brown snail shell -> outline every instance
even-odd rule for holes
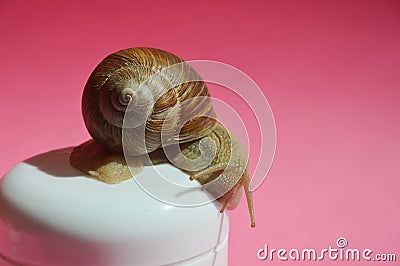
[[[112,151],[118,153],[123,153],[122,134],[123,123],[128,104],[132,104],[129,115],[136,122],[131,125],[130,131],[132,143],[125,143],[125,152],[131,155],[137,155],[149,153],[162,147],[161,138],[161,130],[178,130],[180,143],[202,138],[215,126],[215,114],[210,99],[201,105],[189,106],[184,110],[174,110],[177,104],[191,98],[201,96],[210,96],[205,84],[193,69],[180,58],[166,51],[152,48],[129,48],[109,55],[96,67],[90,76],[84,90],[82,98],[82,112],[85,124],[91,137],[97,142]],[[172,66],[178,64],[179,71],[174,70],[163,74],[162,70]],[[197,75],[197,81],[187,82],[179,85],[179,81]],[[196,112],[196,116],[187,121],[180,121],[190,112]],[[183,123],[183,128],[177,129],[173,128]],[[169,114],[172,110],[174,115]],[[171,140],[171,143],[178,140]]]

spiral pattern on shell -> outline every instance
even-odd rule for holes
[[[164,145],[179,142],[187,142],[204,137],[215,125],[215,114],[210,99],[194,106],[188,106],[183,109],[175,107],[188,99],[200,96],[210,96],[205,84],[194,70],[180,58],[168,52],[152,48],[129,48],[109,55],[94,69],[85,86],[82,98],[82,111],[85,124],[89,133],[93,139],[114,152],[123,153],[122,134],[122,129],[125,117],[129,117],[129,130],[131,135],[128,153],[132,155],[145,154],[154,151]],[[167,143],[161,142],[161,130],[176,130],[175,126],[183,124],[182,128],[178,129],[179,137]],[[187,79],[196,75],[198,81],[186,82],[179,82]],[[162,72],[163,70],[176,65],[173,71]],[[129,108],[129,116],[125,116],[129,104],[135,108]],[[192,117],[187,121],[182,121],[183,117]]]

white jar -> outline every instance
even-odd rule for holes
[[[41,154],[16,165],[0,181],[0,265],[38,265],[42,266],[73,265],[119,266],[128,265],[228,265],[228,239],[229,223],[227,214],[219,214],[220,205],[214,202],[194,207],[177,207],[162,202],[149,195],[132,179],[116,185],[109,185],[84,176],[68,164],[71,147]],[[154,166],[165,175],[173,175],[189,183],[188,175],[167,164]],[[202,197],[210,197],[207,193],[201,192]],[[189,192],[195,197],[199,197],[199,193]],[[149,167],[145,167],[142,174],[145,175]]]

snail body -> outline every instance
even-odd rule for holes
[[[238,140],[224,126],[217,122],[216,126],[209,134],[206,138],[182,145],[181,153],[178,154],[171,160],[174,165],[183,166],[187,163],[192,164],[203,153],[212,152],[210,146],[205,144],[201,150],[201,141],[208,140],[215,144],[215,155],[213,160],[205,169],[192,171],[186,171],[190,176],[191,180],[197,180],[204,186],[206,190],[217,197],[220,196],[220,192],[230,188],[227,193],[218,198],[223,204],[221,211],[222,213],[226,207],[233,210],[238,204],[241,196],[240,189],[243,185],[247,200],[249,212],[251,219],[251,226],[255,227],[254,212],[252,194],[250,190],[250,179],[247,164],[248,160],[246,151]],[[185,159],[191,159],[189,162]]]
[[[247,163],[247,153],[237,139],[224,127],[216,119],[207,87],[195,71],[180,58],[168,52],[152,48],[130,48],[109,55],[97,66],[90,76],[82,96],[82,112],[85,124],[92,139],[74,148],[70,158],[71,165],[81,171],[106,183],[117,183],[130,178],[141,170],[148,159],[155,163],[170,163],[189,174],[192,180],[196,179],[212,194],[216,196],[223,204],[221,212],[228,208],[236,207],[240,198],[240,187],[244,187],[251,219],[251,226],[255,227],[253,205]],[[124,156],[135,156],[134,164],[128,166]],[[212,160],[204,160],[204,155]],[[123,136],[127,131],[129,136]]]

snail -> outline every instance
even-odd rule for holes
[[[207,86],[193,68],[176,55],[159,49],[151,48],[129,48],[109,55],[94,69],[85,86],[82,98],[82,114],[87,129],[92,139],[74,148],[70,157],[70,164],[82,172],[101,181],[113,184],[131,178],[140,171],[145,164],[170,163],[190,175],[190,180],[198,180],[208,192],[216,196],[222,204],[221,213],[227,208],[232,209],[237,206],[241,195],[240,187],[244,187],[252,227],[255,226],[253,203],[248,170],[248,158],[247,153],[239,141],[216,118]],[[134,156],[133,165],[128,165],[124,156]]]

